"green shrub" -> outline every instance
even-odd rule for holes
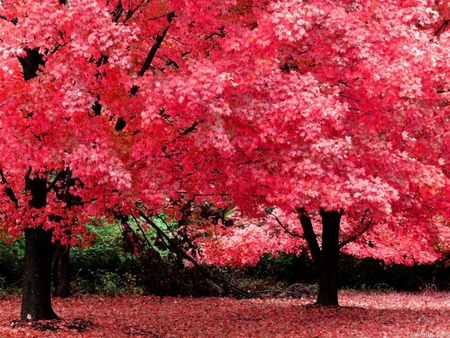
[[[24,263],[24,239],[18,239],[11,244],[7,244],[3,242],[0,242],[0,296],[4,293],[8,294],[20,292]]]
[[[428,265],[405,266],[400,264],[386,265],[381,261],[370,258],[366,258],[361,260],[351,256],[341,255],[338,280],[340,288],[349,288],[380,291],[382,289],[386,290],[411,291],[419,291],[421,287],[424,283],[430,283],[434,281],[436,276],[438,276],[435,283],[439,286],[441,290],[448,288],[448,278],[449,268],[438,264]]]
[[[215,296],[219,294],[217,287],[204,276],[198,269],[186,267],[182,262],[176,260],[172,260],[168,258],[161,258],[156,250],[148,249],[140,256],[142,269],[139,275],[145,293],[149,294],[153,294],[161,296],[191,296],[195,297],[206,296]]]
[[[4,278],[5,277],[0,276],[0,299],[2,299],[6,296],[8,295],[7,289],[8,290],[7,284]]]
[[[317,270],[313,263],[304,251],[299,257],[293,254],[289,254],[281,253],[277,256],[269,255],[265,255],[255,267],[250,267],[248,270],[249,277],[260,279],[273,278],[277,281],[283,281],[292,284],[300,282],[306,284],[312,284],[317,282],[318,276]]]
[[[103,227],[88,227],[90,231],[96,232],[97,236],[91,247],[85,248],[71,248],[70,258],[71,272],[71,284],[72,292],[78,294],[86,293],[91,294],[103,294],[108,295],[134,293],[142,293],[142,287],[139,286],[138,275],[142,269],[139,259],[133,255],[125,251],[121,230],[119,226],[115,225],[106,225]]]
[[[125,251],[123,247],[122,233],[120,228],[116,225],[106,225],[103,227],[88,227],[90,231],[96,233],[97,237],[94,241],[92,246],[87,248],[81,248],[75,247],[71,249],[70,260],[71,258],[71,268],[73,276],[79,276],[89,271],[105,270],[106,271],[117,271],[123,273],[139,268],[139,260],[134,256]]]

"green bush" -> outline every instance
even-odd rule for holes
[[[19,293],[21,289],[21,284],[24,265],[24,239],[18,239],[11,244],[7,244],[3,242],[0,242],[0,296],[13,293]]]
[[[71,248],[70,256],[71,276],[71,284],[72,292],[78,294],[86,293],[91,294],[103,294],[108,295],[134,293],[142,293],[137,276],[142,269],[139,259],[125,250],[120,227],[116,225],[106,225],[103,227],[88,227],[90,231],[95,232],[97,237],[89,248]]]
[[[72,247],[70,254],[72,276],[81,276],[85,274],[89,275],[89,272],[100,270],[109,271],[116,271],[119,273],[125,273],[130,271],[134,271],[140,267],[139,259],[124,250],[121,229],[116,225],[106,225],[103,227],[88,227],[90,231],[94,232],[98,235],[91,247],[86,248]]]
[[[138,284],[137,277],[130,273],[120,274],[116,272],[102,270],[98,270],[95,272],[90,272],[89,278],[83,277],[84,278],[76,277],[71,281],[71,289],[74,294],[98,294],[110,296],[116,295],[137,294],[143,294],[144,290]]]
[[[7,284],[4,278],[5,277],[0,276],[0,299],[2,299],[6,296],[8,295],[7,289],[8,290]]]
[[[368,290],[378,290],[382,288],[386,290],[409,291],[420,291],[423,284],[436,283],[441,290],[447,289],[449,280],[449,268],[438,264],[407,266],[397,264],[391,265],[386,265],[381,261],[370,258],[366,258],[361,260],[351,256],[347,256],[343,255],[340,260],[340,264],[338,280],[340,288],[348,288]]]
[[[299,257],[293,254],[289,254],[281,253],[277,256],[269,255],[265,255],[256,266],[248,269],[248,273],[250,277],[263,279],[268,278],[273,278],[277,281],[283,281],[292,284],[296,283],[313,284],[317,282],[318,276],[317,270],[313,263],[304,251]]]
[[[175,259],[171,260],[169,257],[161,258],[156,250],[148,249],[140,256],[141,262],[142,270],[139,276],[145,293],[149,294],[153,294],[161,296],[191,296],[195,297],[204,296],[215,296],[219,294],[219,291],[215,285],[206,279],[198,269],[186,267],[182,262]]]
[[[177,296],[201,296],[217,294],[217,289],[209,282],[194,268],[186,268],[179,257],[173,256],[166,251],[141,245],[138,256],[129,253],[134,251],[124,239],[122,229],[116,225],[107,225],[103,227],[90,227],[89,231],[94,231],[98,236],[90,248],[71,248],[71,274],[72,280],[71,284],[72,292],[76,294],[86,293],[91,294],[103,294],[107,295],[135,293],[140,294],[144,293],[149,294]]]

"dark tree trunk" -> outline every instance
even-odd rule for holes
[[[21,317],[22,320],[34,321],[44,319],[56,319],[58,318],[51,306],[51,274],[54,245],[52,242],[52,232],[44,230],[42,226],[30,229],[25,229],[25,263]],[[46,179],[37,177],[30,179],[31,168],[26,177],[25,188],[31,195],[30,207],[40,209],[46,205],[46,197],[47,193],[46,186]]]
[[[321,208],[320,215],[321,213],[323,227],[322,236],[321,262],[319,271],[320,275],[319,286],[319,292],[316,304],[323,306],[338,306],[338,295],[337,278],[339,254],[339,241],[340,223],[342,212],[332,211],[325,211]]]
[[[340,250],[339,242],[340,222],[343,211],[326,211],[320,208],[320,213],[322,220],[322,248],[319,247],[316,235],[313,229],[311,220],[304,208],[298,208],[298,212],[300,216],[300,220],[304,233],[304,237],[308,244],[308,247],[315,265],[319,273],[319,292],[316,304],[322,306],[338,306],[338,296],[337,279],[338,265]]]
[[[56,319],[58,318],[51,306],[51,271],[53,252],[52,233],[39,228],[33,229],[25,229],[25,236],[26,245],[25,258],[25,264],[21,318],[23,320],[33,321],[45,319]]]
[[[63,245],[58,241],[55,246],[55,250],[53,262],[53,268],[54,296],[57,297],[71,297],[70,286],[70,245]]]

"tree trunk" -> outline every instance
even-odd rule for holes
[[[319,292],[316,304],[323,306],[338,306],[338,295],[337,278],[339,254],[339,241],[340,223],[342,212],[332,211],[326,211],[321,208],[320,215],[321,213],[323,227],[322,232],[322,246],[319,273],[320,273],[319,286]]]
[[[25,264],[21,318],[22,320],[33,321],[45,319],[57,319],[58,317],[53,310],[51,304],[51,270],[54,246],[52,242],[52,233],[39,227],[35,229],[25,229],[25,236],[26,245],[25,258]]]
[[[66,298],[71,296],[70,287],[70,245],[63,245],[58,241],[55,246],[55,250],[53,262],[53,268],[54,296],[57,297],[62,297]]]
[[[24,230],[25,238],[25,263],[21,317],[22,320],[35,321],[45,319],[56,319],[58,318],[51,306],[51,275],[54,246],[52,242],[52,232],[44,230],[42,226],[35,228],[29,228]],[[25,187],[32,197],[30,201],[30,207],[38,209],[45,207],[47,202],[47,194],[46,179],[38,177],[30,178],[31,167],[25,179]]]

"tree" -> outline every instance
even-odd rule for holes
[[[26,262],[21,315],[22,320],[57,319],[51,305],[50,295],[51,267],[55,241],[65,245],[74,245],[85,232],[84,224],[95,218],[158,212],[170,198],[178,198],[182,195],[208,195],[214,189],[197,167],[198,155],[216,141],[205,134],[199,138],[192,137],[202,123],[206,131],[216,128],[216,112],[200,110],[201,105],[183,103],[183,95],[203,92],[211,97],[220,93],[206,87],[203,79],[210,75],[208,66],[219,57],[218,40],[223,38],[226,27],[228,33],[245,29],[242,11],[233,2],[130,1],[126,3],[120,1],[1,1],[0,26],[0,50],[2,58],[0,104],[0,173],[2,188],[0,208],[2,230],[15,236],[26,235]]]
[[[269,250],[287,251],[305,244],[321,272],[318,305],[338,305],[336,279],[339,250],[344,249],[359,256],[371,256],[391,262],[424,263],[433,261],[448,249],[449,231],[449,119],[447,75],[450,66],[447,56],[449,34],[446,30],[449,18],[449,5],[432,1],[391,1],[382,4],[375,1],[324,1],[314,2],[284,1],[269,4],[267,12],[257,19],[258,27],[248,33],[248,39],[237,41],[231,48],[239,51],[240,59],[236,56],[235,71],[227,73],[230,86],[223,89],[224,93],[233,92],[233,100],[228,101],[232,108],[223,118],[223,128],[228,131],[233,167],[227,172],[229,183],[236,187],[233,201],[239,201],[238,193],[245,191],[250,196],[259,196],[260,218],[266,208],[280,208],[292,221],[293,213],[297,213],[299,220],[282,225],[277,231],[249,225],[246,229],[216,229],[217,243],[206,245],[206,249],[215,252],[215,245],[229,249],[234,254],[222,255],[222,265],[234,259],[237,245],[247,253],[257,255]],[[273,240],[283,227],[288,239]],[[245,216],[247,202],[237,203]],[[228,244],[230,240],[235,244],[232,249]],[[251,211],[248,218],[256,217]]]

